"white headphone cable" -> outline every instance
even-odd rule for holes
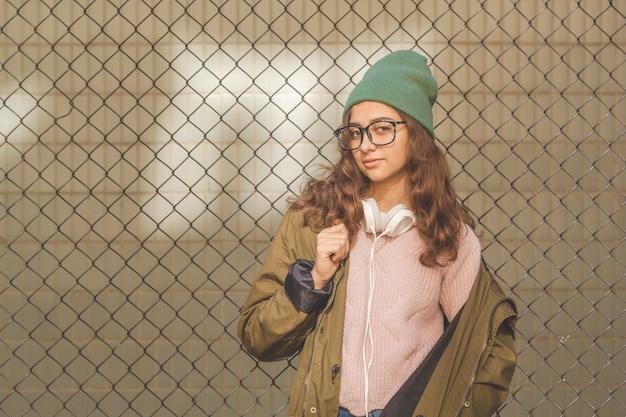
[[[362,354],[364,370],[364,383],[365,405],[365,416],[369,415],[368,403],[369,383],[369,372],[373,361],[374,353],[374,345],[373,336],[370,325],[371,312],[374,293],[375,280],[374,267],[374,258],[377,241],[386,234],[388,230],[383,231],[380,235],[377,235],[374,226],[370,230],[374,237],[370,253],[369,274],[369,290],[366,321],[365,332],[365,339],[363,345]],[[370,356],[367,360],[366,343],[369,342],[370,350]]]

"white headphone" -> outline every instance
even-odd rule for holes
[[[412,211],[406,208],[406,206],[399,204],[395,206],[386,214],[381,214],[376,202],[372,197],[362,201],[364,216],[362,222],[366,232],[375,234],[378,233],[392,237],[397,236],[409,230],[415,224],[415,217]]]

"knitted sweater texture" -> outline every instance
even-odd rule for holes
[[[467,226],[462,233],[457,259],[444,267],[425,267],[418,260],[424,247],[415,227],[400,236],[392,238],[384,236],[374,241],[374,236],[361,230],[350,253],[350,258],[342,354],[340,405],[348,409],[353,415],[362,416],[367,414],[365,408],[367,403],[368,411],[382,409],[407,378],[419,365],[443,333],[443,313],[450,320],[455,316],[467,299],[481,262],[480,243],[472,230]],[[372,245],[376,245],[372,257]]]

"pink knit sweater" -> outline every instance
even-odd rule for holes
[[[408,377],[421,363],[443,332],[443,313],[451,320],[461,308],[468,296],[481,262],[481,250],[479,241],[471,229],[467,227],[462,235],[457,260],[442,268],[430,268],[422,266],[418,259],[423,245],[415,228],[395,238],[383,237],[376,241],[372,279],[370,275],[370,255],[374,239],[372,234],[360,231],[350,254],[350,265],[347,286],[346,314],[344,328],[340,405],[358,416],[366,415],[365,408],[366,404],[369,411],[383,408]],[[373,278],[373,297],[369,297]]]

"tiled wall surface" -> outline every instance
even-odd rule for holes
[[[477,219],[486,261],[519,306],[518,367],[502,416],[624,416],[626,260],[624,204],[626,187],[625,96],[626,3],[617,1],[451,1],[447,2],[371,1],[76,1],[46,2],[10,0],[0,5],[0,378],[0,415],[283,416],[296,362],[257,363],[241,350],[235,335],[237,315],[290,195],[297,192],[303,173],[314,175],[319,164],[334,160],[337,151],[330,132],[339,124],[343,100],[371,62],[394,49],[413,48],[427,55],[441,90],[435,110],[437,141],[448,153],[458,192]]]

